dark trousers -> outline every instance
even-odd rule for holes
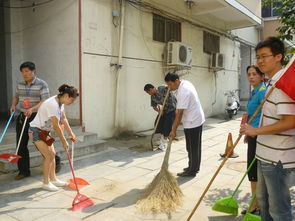
[[[257,136],[253,137],[249,136],[247,137],[248,141],[247,159],[247,167],[248,169],[251,163],[255,157],[256,152],[257,140]],[[256,160],[252,167],[249,171],[248,173],[248,177],[249,181],[256,182],[257,182],[257,160]]]
[[[165,137],[168,137],[171,131],[172,127],[175,117],[175,111],[172,111],[168,113],[163,113],[163,114],[160,119],[156,132],[161,134]],[[157,120],[159,116],[158,115],[155,121],[155,125],[157,121]]]
[[[184,130],[186,142],[186,147],[188,154],[189,161],[188,164],[188,171],[191,172],[196,173],[200,170],[201,156],[201,152],[202,132],[202,125],[200,126],[195,128],[185,129]]]
[[[31,175],[30,174],[30,162],[28,146],[29,137],[28,133],[29,127],[29,123],[35,118],[36,114],[37,113],[33,113],[30,118],[29,117],[25,126],[20,145],[18,153],[19,157],[20,155],[21,157],[18,162],[18,166],[19,174],[27,176]],[[25,116],[22,112],[17,118],[16,126],[16,130],[17,136],[16,144],[18,144],[22,129],[25,120]],[[60,156],[59,158],[56,154],[56,162],[57,166],[59,161],[60,164]]]

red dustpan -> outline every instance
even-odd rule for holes
[[[90,183],[84,179],[82,178],[76,177],[74,181],[74,179],[69,179],[68,181],[68,185],[71,189],[76,190],[76,188],[80,189],[88,185],[90,185]],[[74,152],[74,142],[76,141],[75,139],[71,139],[72,141],[72,153],[71,160],[73,169],[74,168],[73,164]],[[76,180],[76,185],[75,183]]]
[[[18,161],[21,157],[21,156],[9,153],[2,153],[4,154],[0,154],[0,157],[1,161],[13,163],[17,163]]]
[[[76,180],[75,176],[74,171],[68,150],[66,150],[67,155],[69,162],[72,174],[74,183],[76,186],[77,195],[75,197],[72,203],[72,210],[75,211],[83,209],[90,206],[94,205],[94,203],[91,199],[86,196],[82,194],[80,194],[78,186]]]
[[[18,141],[18,142],[15,154],[7,153],[0,154],[0,160],[1,158],[4,162],[17,163],[18,161],[21,157],[22,156],[17,155],[19,149],[23,134],[27,121],[28,118],[26,117],[24,122],[23,125],[19,140]]]

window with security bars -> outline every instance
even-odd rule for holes
[[[181,23],[164,17],[156,14],[153,14],[153,40],[162,42],[175,41],[181,41]]]
[[[206,53],[210,54],[215,53],[219,53],[220,49],[220,37],[211,33],[204,31],[203,32],[203,51]]]

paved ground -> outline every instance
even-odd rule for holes
[[[33,177],[20,181],[13,181],[14,174],[0,175],[0,220],[6,221],[15,220],[27,221],[31,220],[46,221],[74,221],[78,220],[97,221],[113,221],[168,220],[167,214],[151,215],[153,214],[144,215],[138,212],[135,204],[141,191],[153,178],[159,171],[164,154],[160,151],[153,152],[147,151],[150,142],[148,137],[133,137],[132,139],[110,140],[106,151],[93,158],[89,158],[75,164],[77,176],[88,180],[92,185],[82,189],[82,193],[95,200],[95,205],[79,212],[71,212],[70,207],[76,192],[66,189],[53,193],[44,191],[40,188],[42,179],[40,167],[32,169]],[[171,220],[180,221],[185,220],[215,171],[221,162],[219,155],[224,149],[228,132],[232,132],[236,140],[240,122],[240,118],[231,121],[209,118],[206,122],[203,138],[203,146],[201,170],[195,178],[191,179],[179,178],[178,181],[184,194],[184,205],[171,215]],[[246,157],[246,147],[241,141],[236,150],[240,157],[228,161],[216,179],[192,220],[197,221],[205,221],[242,220],[241,216],[235,217],[212,211],[211,206],[216,200],[229,195],[242,177],[246,167],[245,161]],[[179,172],[187,165],[187,154],[185,150],[185,141],[181,140],[173,143],[169,170],[174,173]],[[246,179],[237,194],[236,198],[241,208],[245,207],[250,199],[249,184]],[[68,165],[64,166],[58,178],[66,180],[70,177]],[[293,204],[295,204],[295,189],[291,189]]]

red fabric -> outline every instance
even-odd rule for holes
[[[285,92],[288,96],[294,100],[295,100],[295,60],[293,59],[292,63],[284,73],[282,77],[276,82],[276,86]]]

